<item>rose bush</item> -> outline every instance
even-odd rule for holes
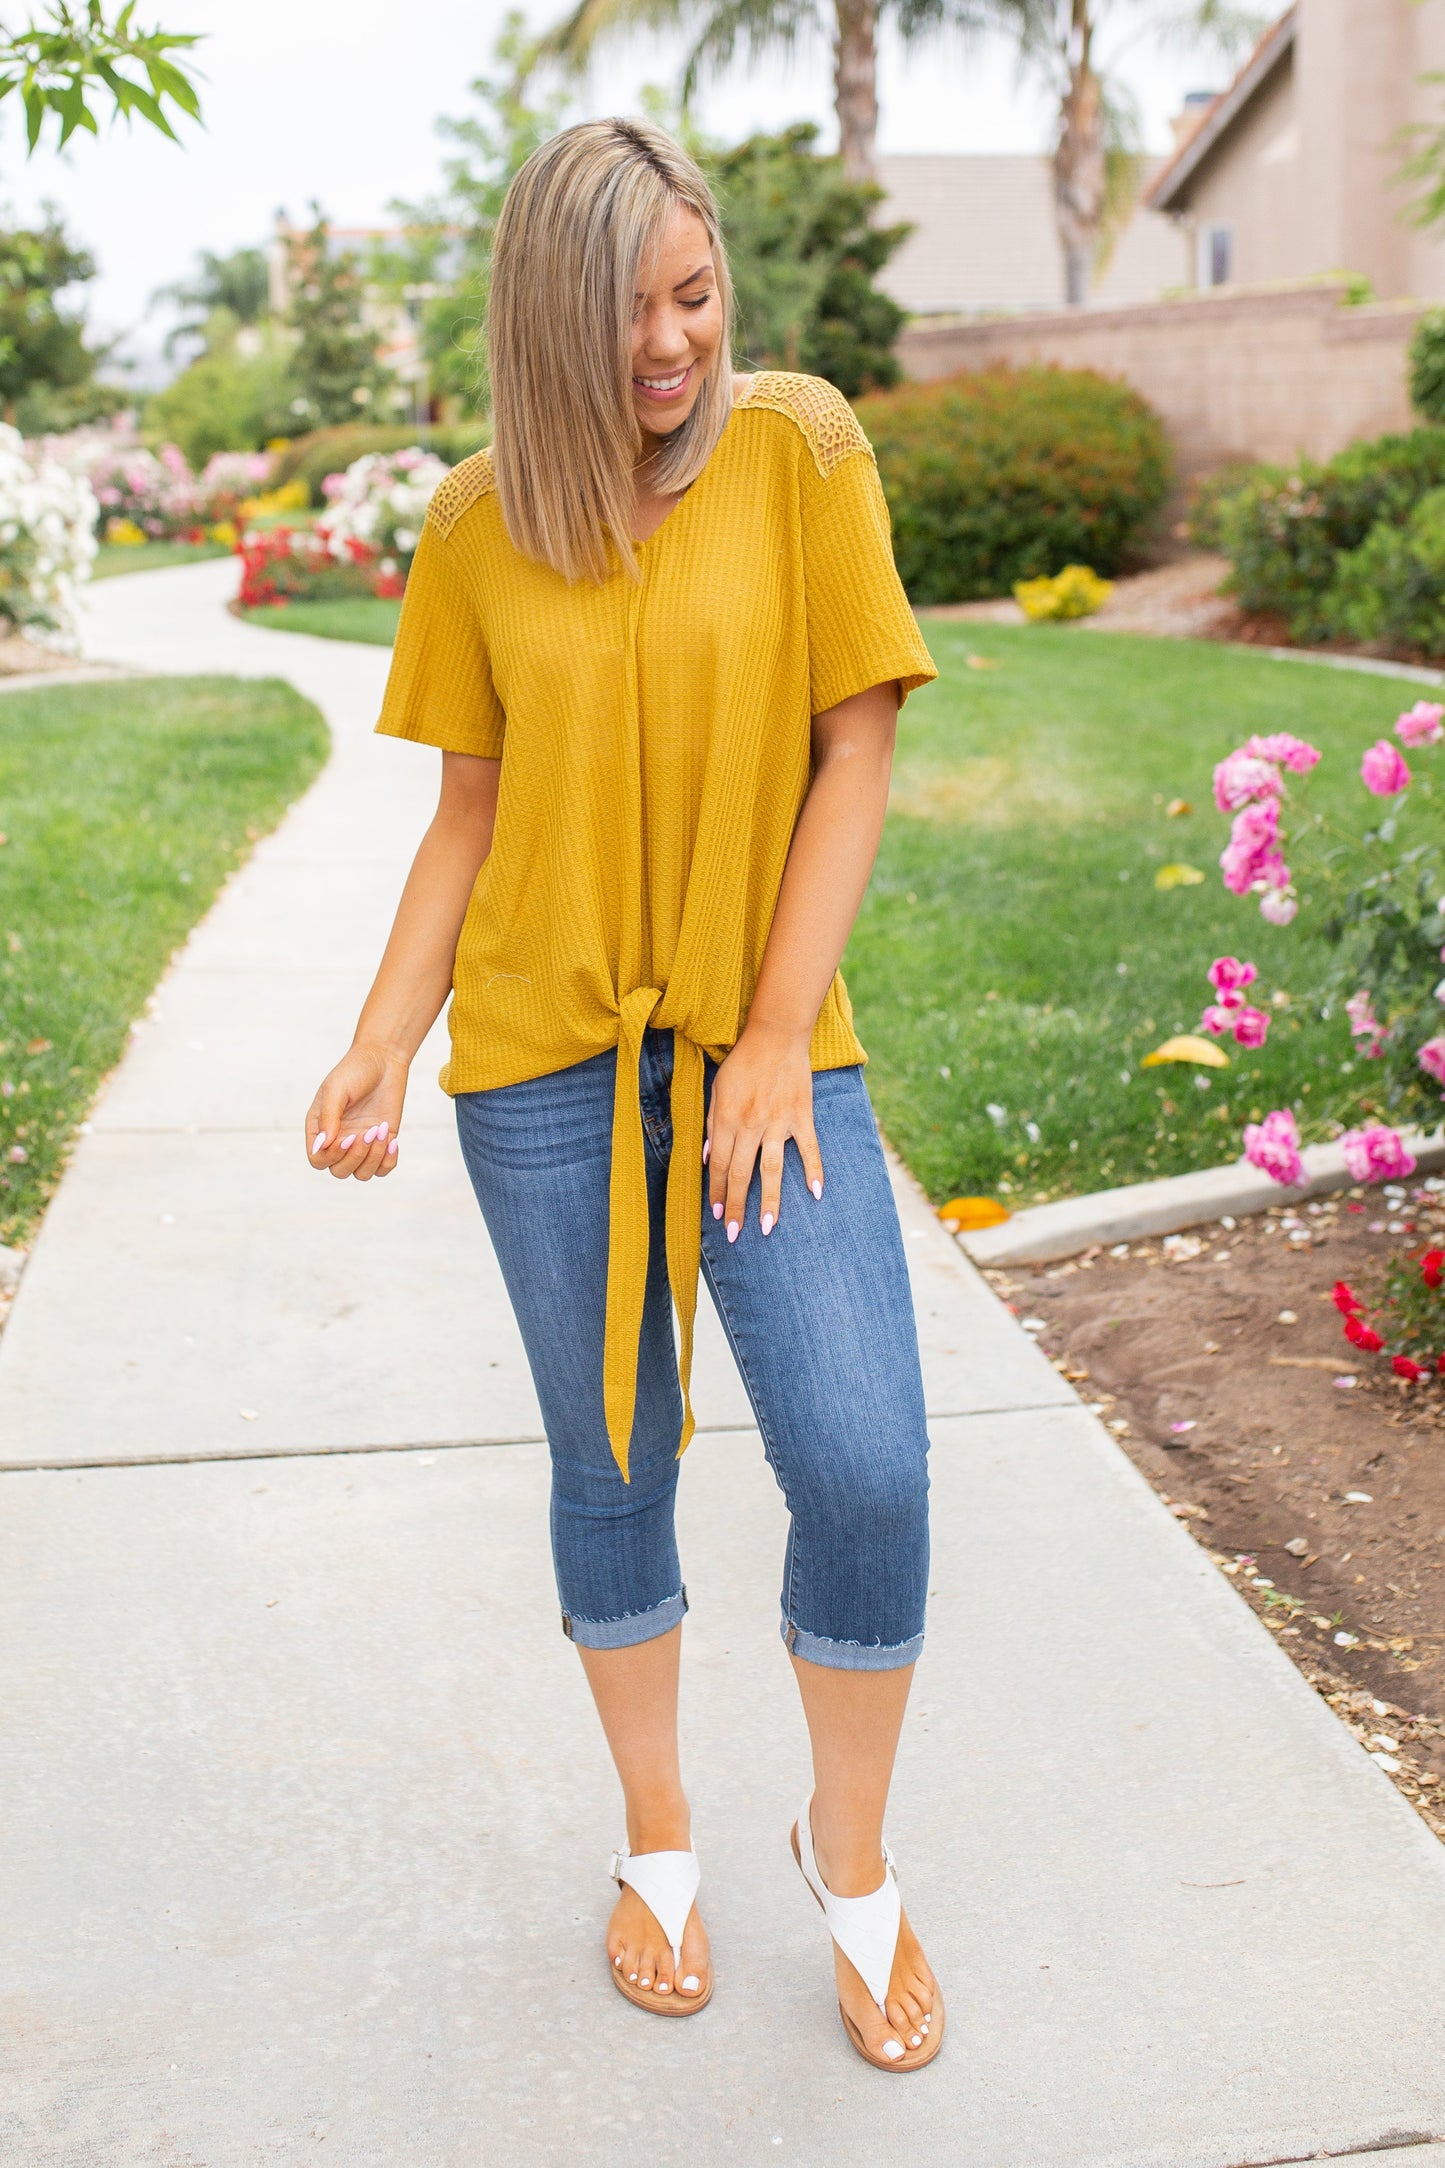
[[[342,474],[328,476],[323,486],[329,505],[312,530],[278,527],[268,533],[245,532],[237,545],[244,566],[238,601],[245,608],[362,594],[393,598],[402,594],[430,499],[450,468],[434,455],[413,447],[396,453],[363,455]]]
[[[0,423],[0,621],[6,629],[19,629],[46,644],[68,649],[76,644],[76,606],[78,586],[88,577],[95,553],[96,500],[87,482],[54,460],[32,460],[18,431]]]

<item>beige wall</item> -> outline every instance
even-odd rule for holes
[[[1187,477],[1235,459],[1292,460],[1299,452],[1326,458],[1351,440],[1411,426],[1404,354],[1420,311],[1409,305],[1344,308],[1335,289],[1309,286],[1254,293],[1230,291],[1169,302],[941,327],[913,324],[902,333],[898,350],[908,376],[928,380],[995,365],[1041,361],[1091,369],[1132,384],[1160,414],[1172,439],[1179,475]]]

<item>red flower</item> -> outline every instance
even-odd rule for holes
[[[1358,1316],[1351,1315],[1345,1318],[1344,1329],[1345,1337],[1355,1346],[1366,1352],[1376,1352],[1383,1348],[1384,1342],[1380,1335],[1362,1322]]]
[[[1397,1355],[1392,1358],[1392,1368],[1395,1374],[1413,1382],[1428,1375],[1427,1370],[1407,1356]]]
[[[1438,1249],[1432,1249],[1425,1252],[1421,1260],[1422,1277],[1426,1285],[1433,1290],[1440,1286],[1442,1275],[1445,1271],[1445,1251]]]
[[[1362,1311],[1365,1307],[1362,1301],[1344,1281],[1337,1281],[1334,1286],[1331,1299],[1339,1312],[1347,1318]]]

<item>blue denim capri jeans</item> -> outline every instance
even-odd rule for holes
[[[783,1639],[797,1656],[834,1669],[887,1670],[913,1663],[922,1645],[929,1560],[927,1438],[914,1315],[896,1208],[861,1068],[815,1072],[813,1115],[826,1178],[821,1203],[808,1193],[797,1148],[788,1143],[778,1225],[762,1237],[756,1170],[742,1232],[731,1246],[703,1196],[702,1271],[752,1402],[766,1455],[791,1513],[781,1597]],[[524,1339],[552,1455],[551,1537],[565,1632],[579,1645],[602,1650],[638,1644],[673,1629],[688,1609],[673,1525],[682,1414],[664,1244],[664,1200],[670,1149],[671,1033],[648,1030],[641,1052],[640,1081],[652,1234],[628,1483],[610,1452],[602,1396],[615,1053],[517,1085],[456,1096],[461,1147]]]

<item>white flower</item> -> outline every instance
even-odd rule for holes
[[[88,576],[96,550],[95,530],[100,505],[87,479],[39,450],[33,459],[16,429],[0,423],[0,616],[45,644],[72,650],[76,644],[76,586]]]

